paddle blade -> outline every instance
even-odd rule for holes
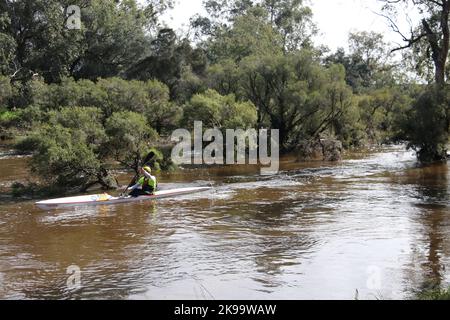
[[[150,161],[155,155],[156,154],[152,151],[150,152],[149,152],[142,162],[143,166],[144,165]]]

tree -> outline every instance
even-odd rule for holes
[[[304,5],[304,0],[264,0],[261,5],[268,10],[270,22],[281,35],[283,40],[283,47],[286,53],[304,47],[311,47],[311,37],[317,33],[317,29],[312,20],[313,15],[311,9]]]
[[[282,52],[282,36],[276,32],[272,25],[268,20],[267,13],[262,7],[254,7],[245,14],[240,15],[235,18],[232,26],[228,28],[223,28],[217,33],[215,37],[209,39],[206,43],[207,50],[209,59],[214,63],[227,59],[231,59],[237,62],[248,56],[257,54],[264,55],[270,55]]]
[[[16,46],[16,42],[12,36],[1,31],[6,29],[10,23],[9,17],[3,12],[0,16],[0,75],[9,75],[13,73],[14,67],[14,61]]]
[[[150,43],[150,37],[146,34],[146,30],[156,23],[153,7],[140,7],[135,0],[116,1],[104,0],[90,2],[89,6],[83,6],[81,14],[83,27],[81,31],[82,39],[80,43],[83,47],[80,53],[70,64],[70,74],[77,79],[83,78],[94,80],[99,77],[105,78],[121,75],[137,61],[147,54]]]
[[[450,46],[450,0],[387,0],[381,0],[384,4],[383,9],[390,23],[393,30],[400,35],[405,43],[405,45],[394,49],[393,51],[408,49],[412,49],[416,52],[415,57],[418,58],[422,55],[417,53],[426,53],[426,57],[432,60],[434,65],[434,80],[438,85],[443,85],[446,80],[447,68]],[[421,14],[421,20],[419,25],[411,26],[411,31],[409,35],[402,33],[396,22],[397,10],[400,5],[411,5]],[[428,61],[417,59],[418,69],[420,69],[420,65]]]
[[[84,191],[95,184],[99,184],[107,190],[118,187],[116,180],[109,170],[111,160],[117,161],[127,168],[132,168],[137,171],[137,167],[143,156],[149,152],[150,146],[158,137],[157,133],[148,125],[144,116],[130,111],[117,112],[112,114],[103,126],[104,115],[101,109],[93,107],[65,107],[58,110],[52,110],[47,113],[47,121],[36,125],[28,136],[17,145],[18,150],[33,151],[31,162],[33,170],[49,184],[58,186],[62,192],[77,189]],[[161,155],[157,151],[157,160],[162,160]]]
[[[208,0],[203,3],[209,17],[195,16],[191,21],[191,25],[196,31],[196,36],[200,38],[204,36],[216,38],[221,34],[226,33],[237,23],[240,17],[246,17],[250,19],[253,17],[263,18],[266,23],[272,27],[275,32],[281,36],[280,45],[285,52],[298,49],[305,46],[310,46],[311,36],[316,33],[316,28],[312,20],[312,12],[310,8],[304,4],[304,0]],[[247,37],[253,34],[248,32]]]
[[[101,184],[104,188],[112,188],[117,185],[106,168],[101,155],[101,147],[107,137],[100,122],[101,112],[98,108],[64,108],[60,111],[50,111],[48,123],[36,128],[29,136],[19,143],[18,148],[35,152],[31,160],[33,170],[41,176],[49,184],[56,185],[63,191],[78,189],[85,190],[90,186],[97,183]]]
[[[152,128],[148,126],[145,118],[143,115],[128,111],[115,112],[107,121],[105,125],[105,129],[108,136],[108,139],[104,146],[105,150],[107,150],[107,154],[126,167],[133,168],[137,173],[140,161],[149,151],[151,143],[155,141],[158,137],[157,133]]]
[[[240,82],[241,74],[237,64],[233,59],[225,59],[218,63],[213,65],[208,68],[207,73],[207,83],[209,87],[217,91],[222,95],[235,94],[238,98],[242,97],[241,92]]]
[[[98,79],[98,86],[106,92],[107,98],[102,108],[106,118],[110,117],[115,112],[126,111],[130,111],[139,113],[143,113],[146,109],[148,101],[147,91],[143,82],[134,80],[129,81],[118,78],[110,78],[108,79]]]
[[[428,88],[416,101],[412,107],[407,113],[407,117],[404,119],[402,128],[406,140],[409,141],[408,147],[416,151],[419,159],[423,162],[445,161],[447,158],[447,146],[449,141],[449,137],[448,133],[450,129],[449,118],[450,120],[450,88],[446,84],[446,90],[442,90],[442,88],[436,85]]]
[[[273,128],[279,129],[280,139],[280,145],[284,151],[291,150],[301,140],[315,138],[330,127],[342,114],[344,109],[348,107],[351,94],[344,83],[345,70],[336,66],[325,70],[308,50],[298,52],[287,55],[269,56],[254,56],[246,58],[239,66],[243,73],[242,78],[242,87],[245,93],[245,97],[254,103],[258,110],[258,126],[265,126],[269,125]]]
[[[392,87],[386,87],[372,91],[365,95],[358,96],[358,104],[360,112],[361,122],[367,135],[372,142],[383,143],[402,139],[401,127],[400,124],[405,121],[407,111],[413,102],[409,92],[397,85]]]
[[[11,97],[13,93],[13,89],[11,85],[9,77],[0,76],[0,108],[5,107],[7,103],[9,98],[11,98]]]
[[[20,0],[16,1],[0,0],[0,72],[11,76],[14,81],[27,81],[40,74],[48,83],[59,82],[63,77],[70,76],[94,80],[99,77],[109,77],[118,75],[123,73],[145,55],[151,39],[149,32],[154,30],[160,14],[173,4],[171,0],[149,0],[145,6],[138,5],[136,0],[115,1],[111,0],[88,1],[82,0]],[[66,27],[68,5],[78,5],[81,9],[81,30],[73,30]]]
[[[179,82],[185,81],[185,71],[189,69],[194,77],[201,77],[205,72],[207,64],[207,59],[201,48],[193,48],[187,39],[178,40],[175,33],[172,29],[164,28],[159,31],[157,37],[151,42],[151,53],[139,61],[127,71],[126,76],[129,79],[147,80],[152,79],[156,79],[162,82],[170,88],[170,98],[178,100],[183,100],[186,92],[182,91],[183,84]]]
[[[30,79],[34,74],[39,73],[48,81],[58,81],[62,75],[67,74],[67,66],[75,57],[80,49],[80,35],[72,32],[64,26],[65,14],[64,9],[69,5],[64,1],[51,0],[47,1],[41,0],[31,1],[25,0],[17,1],[1,0],[0,5],[0,10],[2,16],[0,26],[0,41],[7,46],[2,46],[4,66],[4,72],[11,76],[13,81],[25,81]]]
[[[224,129],[248,129],[254,127],[257,119],[255,106],[249,102],[237,102],[234,95],[223,96],[213,90],[209,89],[205,93],[194,95],[189,102],[184,108],[184,114],[182,122],[187,127],[192,128],[194,124],[194,121],[202,121],[205,127]]]
[[[417,151],[420,160],[426,161],[446,159],[447,155],[446,143],[450,132],[450,117],[448,109],[446,78],[448,71],[448,60],[450,49],[450,0],[400,0],[396,1],[382,0],[385,4],[384,9],[394,31],[401,35],[406,44],[392,51],[399,50],[412,49],[412,57],[417,63],[417,70],[421,70],[425,63],[432,61],[434,68],[434,85],[430,86],[423,95],[416,102],[409,118],[410,123],[406,128],[406,134],[410,141],[410,146]],[[420,25],[412,26],[410,35],[404,35],[395,23],[396,10],[401,4],[405,5],[410,4],[421,14]],[[421,132],[416,136],[415,132]]]
[[[145,83],[145,89],[147,94],[148,100],[144,113],[148,123],[153,128],[160,134],[167,134],[177,127],[182,113],[181,107],[180,107],[175,103],[170,101],[170,89],[164,84],[156,80],[150,80]]]
[[[371,32],[353,32],[349,34],[349,53],[347,54],[343,48],[339,48],[336,52],[326,57],[324,60],[325,65],[337,64],[341,64],[345,67],[346,73],[346,81],[353,89],[354,93],[364,93],[375,89],[379,89],[387,85],[394,85],[396,66],[390,60],[390,52],[382,34]]]

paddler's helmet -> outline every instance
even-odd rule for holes
[[[144,166],[142,169],[146,171],[147,173],[151,173],[151,168],[148,166]]]

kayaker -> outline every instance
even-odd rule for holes
[[[141,178],[140,176],[138,180],[137,179],[137,183],[133,186],[127,189],[127,191],[132,191],[128,194],[133,197],[136,197],[144,195],[150,195],[154,193],[156,191],[157,185],[156,177],[151,174],[151,168],[147,166],[145,166],[140,169]]]

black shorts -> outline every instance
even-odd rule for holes
[[[136,189],[132,191],[131,191],[129,195],[133,197],[137,197],[146,195],[150,195],[153,194],[154,190],[153,188],[147,187],[149,188],[140,189]]]

